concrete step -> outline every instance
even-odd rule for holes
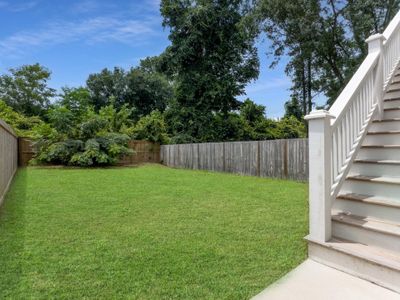
[[[319,300],[323,299],[336,300],[356,299],[369,300],[383,299],[388,300],[398,300],[400,295],[390,290],[336,269],[310,259],[307,260],[256,296],[251,300]]]
[[[360,174],[367,176],[393,177],[400,177],[400,160],[388,160],[366,159],[361,159],[357,158],[354,162],[352,166],[351,165],[350,175],[355,174],[355,175]]]
[[[393,200],[371,195],[365,195],[350,193],[346,194],[339,194],[336,199],[333,206],[333,211],[341,211],[347,213],[351,213],[355,215],[363,216],[374,219],[382,219],[387,220],[391,222],[395,222],[400,223],[400,202],[393,201]]]
[[[400,159],[400,145],[370,145],[368,146],[362,146],[357,156],[357,159],[365,159],[386,160],[395,160]]]
[[[393,131],[368,131],[368,132],[364,140],[363,145],[399,145],[400,143],[400,132],[399,130],[395,130]]]
[[[333,236],[350,241],[394,252],[400,253],[400,223],[391,222],[382,220],[368,218],[346,213],[341,211],[335,211],[332,216],[332,232]]]
[[[352,193],[364,195],[374,195],[395,201],[400,204],[400,178],[389,177],[375,176],[368,176],[358,175],[352,174],[346,178],[343,185],[341,189],[341,193]]]
[[[400,118],[400,107],[392,107],[390,108],[385,108],[384,110],[383,119],[387,119]]]
[[[338,238],[334,238],[328,242],[323,243],[307,238],[309,247],[309,257],[318,262],[353,275],[394,291],[400,294],[400,257],[398,253],[394,253],[389,251]],[[384,293],[376,299],[385,299]]]

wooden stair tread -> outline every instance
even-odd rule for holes
[[[400,101],[400,97],[394,97],[392,98],[386,98],[382,101],[387,102],[396,101]]]
[[[395,165],[400,165],[400,160],[383,160],[365,159],[357,159],[353,162],[358,163],[375,164]]]
[[[400,149],[400,145],[364,145],[366,146],[362,146],[362,148],[367,149]]]
[[[389,108],[384,108],[384,111],[393,111],[400,110],[400,107],[393,107]]]
[[[387,90],[387,93],[391,93],[398,92],[400,91],[400,88],[396,87],[398,88],[395,88]]]
[[[391,130],[393,131],[370,131],[366,134],[370,135],[374,135],[389,134],[400,134],[400,131],[396,130]]]
[[[346,177],[347,180],[362,181],[374,183],[379,183],[396,184],[400,184],[400,178],[394,177],[373,176],[356,175],[351,175]]]
[[[400,202],[390,199],[386,199],[382,197],[379,197],[371,195],[364,195],[352,193],[349,193],[345,194],[339,194],[336,199],[339,200],[346,200],[359,202],[377,205],[386,206],[395,208],[400,209]]]
[[[353,226],[362,228],[368,230],[391,235],[398,236],[400,239],[400,223],[396,223],[387,221],[374,219],[366,217],[357,216],[339,211],[333,211],[332,216],[332,220],[336,222],[342,223]]]
[[[390,119],[374,120],[373,119],[373,123],[377,123],[388,122],[395,122],[400,121],[400,118],[392,118]]]

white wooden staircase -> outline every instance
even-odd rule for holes
[[[315,111],[305,118],[309,120],[310,154],[310,234],[307,238],[309,242],[309,257],[314,260],[377,284],[400,294],[400,71],[399,67],[400,53],[400,12],[392,21],[384,33],[375,35],[368,39],[369,54],[357,72],[329,111]]]

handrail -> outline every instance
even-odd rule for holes
[[[383,34],[376,34],[367,39],[369,53],[337,99],[329,111],[314,111],[304,118],[309,121],[310,189],[310,237],[315,240],[328,241],[331,235],[331,212],[332,204],[338,193],[362,144],[373,118],[381,118],[383,114],[383,96],[393,78],[400,61],[400,11],[392,20]]]

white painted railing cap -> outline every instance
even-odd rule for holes
[[[376,40],[386,40],[385,36],[383,34],[379,33],[372,35],[367,38],[365,42],[368,43],[369,43]]]
[[[383,44],[386,40],[385,36],[382,34],[378,33],[371,36],[366,40],[366,43],[368,43],[368,47],[369,53],[371,53],[375,51],[380,51],[381,48]]]
[[[306,120],[321,119],[330,118],[332,119],[337,118],[328,111],[326,110],[314,110],[310,112],[311,113],[307,115],[303,118]]]

